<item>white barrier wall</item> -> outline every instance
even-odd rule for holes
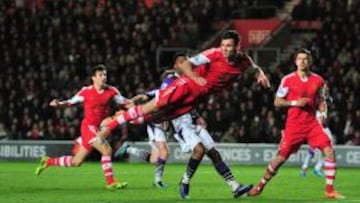
[[[234,165],[267,165],[270,160],[276,155],[277,151],[277,144],[231,144],[219,143],[215,146],[221,154],[224,161],[229,164]],[[335,147],[336,152],[337,166],[356,167],[360,167],[360,146],[345,146],[339,145]],[[177,143],[169,143],[170,154],[167,163],[183,163],[188,161],[190,154],[186,154],[182,153]],[[301,149],[297,153],[290,156],[286,164],[289,165],[300,165],[304,159],[307,151],[308,147],[307,145],[303,145]],[[134,142],[133,146],[146,149],[150,149],[148,143],[144,142]],[[320,155],[321,155],[319,151],[317,151],[313,160],[311,161],[316,162]],[[140,160],[130,156],[130,162],[139,162]],[[202,162],[209,163],[212,162],[206,157]]]
[[[71,150],[73,145],[73,141],[0,141],[0,160],[31,160],[38,159],[43,156],[58,156],[66,154],[71,154]],[[232,165],[267,165],[270,160],[274,157],[277,152],[277,145],[273,144],[230,144],[218,143],[216,147],[221,154],[225,162]],[[360,167],[360,146],[345,146],[339,145],[335,147],[336,150],[337,166],[356,167]],[[168,163],[184,163],[188,161],[190,154],[183,154],[177,143],[169,143],[170,154],[169,156]],[[304,159],[306,152],[308,146],[304,145],[299,151],[298,153],[292,155],[287,162],[288,165],[300,165]],[[150,149],[150,148],[147,142],[136,142],[131,144],[138,148]],[[129,161],[132,162],[139,162],[140,160],[130,156]],[[315,162],[320,155],[317,151],[313,160]],[[202,161],[210,164],[210,159],[206,158]]]

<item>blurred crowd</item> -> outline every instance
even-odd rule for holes
[[[0,60],[2,66],[0,74],[0,138],[15,139],[27,139],[68,140],[79,136],[79,126],[83,113],[80,107],[61,109],[53,109],[48,106],[49,101],[54,98],[64,99],[72,97],[83,85],[89,85],[88,74],[89,68],[98,63],[105,63],[109,72],[108,82],[117,87],[124,96],[130,97],[156,87],[159,83],[160,68],[155,66],[155,54],[158,47],[177,47],[196,48],[215,31],[211,23],[229,19],[233,10],[245,6],[255,5],[258,1],[193,0],[189,1],[174,0],[160,1],[150,6],[139,0],[126,1],[108,0],[83,1],[79,0],[0,1],[0,46],[3,51]],[[323,17],[324,25],[317,38],[308,45],[313,52],[317,66],[314,70],[328,79],[335,104],[330,105],[330,126],[336,135],[339,143],[360,144],[359,124],[360,120],[359,95],[359,72],[356,68],[359,64],[359,21],[358,4],[342,12],[330,12],[337,9],[341,2],[333,0],[328,12]],[[208,127],[216,141],[249,143],[266,142],[272,143],[279,141],[285,118],[284,112],[273,108],[273,96],[280,77],[291,70],[291,62],[283,62],[277,72],[270,75],[273,85],[272,91],[265,90],[255,84],[252,76],[246,74],[228,90],[212,95],[207,102],[199,106],[198,111],[208,121]],[[144,127],[130,127],[118,132],[134,140],[143,140],[147,137]]]

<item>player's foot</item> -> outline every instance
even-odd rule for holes
[[[117,150],[114,154],[114,156],[120,158],[120,159],[126,154],[127,150],[130,146],[128,143],[123,143],[123,145],[117,149]]]
[[[115,182],[113,183],[108,185],[105,187],[109,190],[114,190],[125,189],[128,185],[128,183],[126,182]]]
[[[233,192],[233,197],[236,198],[237,198],[248,192],[252,189],[253,185],[251,184],[247,185],[239,185],[239,187],[234,191]]]
[[[346,197],[335,191],[331,192],[327,192],[325,193],[325,197],[328,199],[345,199]]]
[[[49,158],[50,157],[44,156],[46,157],[42,157],[38,166],[35,171],[35,175],[38,176],[48,167],[47,162]]]
[[[253,187],[247,194],[249,196],[256,196],[260,195],[263,189],[264,188],[260,188],[258,185],[257,187]]]
[[[180,196],[184,199],[189,199],[189,186],[190,188],[189,184],[186,184],[182,182],[182,179],[179,184],[180,188]]]
[[[163,183],[162,181],[157,181],[159,182],[155,182],[154,185],[155,186],[158,188],[163,189],[167,189],[169,186],[168,185]]]
[[[302,177],[306,177],[307,171],[307,169],[302,169],[300,173],[301,178]]]
[[[324,177],[324,175],[322,171],[320,170],[313,169],[313,173],[317,176],[320,177]]]

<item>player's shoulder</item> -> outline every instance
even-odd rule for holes
[[[323,81],[324,80],[323,77],[313,72],[310,72],[310,75],[317,80]]]
[[[220,54],[222,53],[220,47],[212,47],[214,48],[210,48],[203,51],[202,53],[207,56],[210,55],[215,55]]]
[[[80,90],[80,92],[84,91],[88,91],[93,89],[93,86],[91,85],[86,85],[88,86],[83,86]]]
[[[113,92],[117,94],[120,94],[120,92],[115,86],[109,85],[107,84],[104,89],[107,91]]]
[[[285,81],[292,80],[296,77],[296,73],[294,72],[292,72],[283,76],[282,81]]]

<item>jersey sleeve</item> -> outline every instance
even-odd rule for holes
[[[287,78],[283,78],[281,81],[281,82],[276,92],[276,97],[280,97],[282,98],[286,97],[289,91],[288,79]]]
[[[67,105],[70,106],[80,103],[84,102],[85,94],[85,90],[86,88],[84,87],[72,97],[70,99],[66,100]]]
[[[212,49],[208,49],[188,59],[193,65],[198,66],[210,63],[215,58],[216,54],[216,53],[218,49],[214,48],[210,48]]]
[[[121,105],[122,105],[128,101],[128,98],[125,97],[121,95],[121,94],[118,89],[117,89],[114,87],[112,87],[112,88],[115,93],[114,98],[113,96],[113,100],[114,100],[116,104]]]

